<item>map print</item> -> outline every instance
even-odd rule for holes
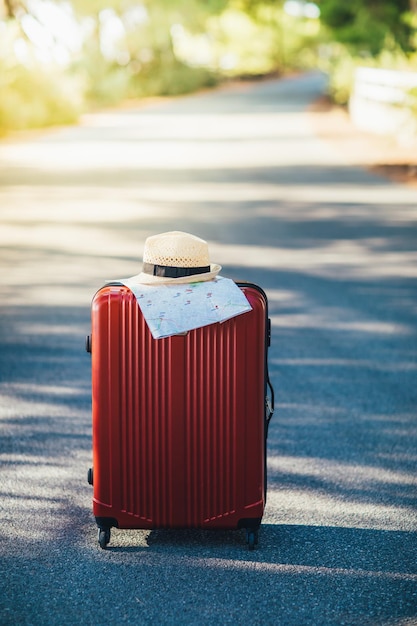
[[[127,286],[135,295],[144,317],[154,338],[158,339],[186,332],[190,330],[226,320],[251,310],[251,306],[243,293],[233,280],[222,277],[218,277],[210,281],[184,284],[146,285],[134,282],[134,278],[122,279],[117,281]]]

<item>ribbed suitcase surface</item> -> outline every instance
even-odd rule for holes
[[[252,311],[226,321],[191,331],[184,335],[155,340],[148,329],[134,295],[123,285],[103,287],[94,298],[92,308],[92,336],[93,448],[94,488],[93,511],[98,524],[126,528],[236,528],[261,521],[265,502],[265,424],[267,303],[263,292],[255,286],[241,286],[252,307]]]

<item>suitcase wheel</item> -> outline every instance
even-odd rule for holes
[[[111,533],[110,528],[99,528],[98,533],[98,540],[99,544],[102,549],[106,549],[107,546],[110,541]]]
[[[246,534],[246,539],[249,549],[250,550],[254,550],[256,545],[258,544],[258,531],[256,530],[251,529],[247,529]]]

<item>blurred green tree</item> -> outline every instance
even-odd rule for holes
[[[321,21],[327,25],[336,39],[345,45],[355,54],[376,56],[385,48],[399,48],[406,52],[411,52],[415,49],[413,19],[417,12],[416,0],[349,0],[349,2],[342,2],[338,0],[316,0],[321,12]]]

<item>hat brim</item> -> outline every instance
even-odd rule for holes
[[[172,284],[179,284],[201,282],[209,281],[215,278],[222,268],[219,264],[210,264],[210,272],[175,278],[156,276],[143,272],[134,276],[129,280],[134,283],[151,285]]]

